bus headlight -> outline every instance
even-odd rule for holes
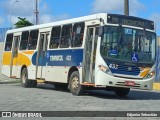
[[[153,78],[151,77],[155,76],[155,71],[150,71],[152,72],[149,72],[147,76],[144,78]]]
[[[108,74],[112,75],[112,73],[109,68],[103,65],[98,65],[98,68],[102,71]]]

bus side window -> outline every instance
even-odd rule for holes
[[[51,35],[50,46],[49,44],[50,49],[58,48],[60,39],[61,27],[62,26],[57,26],[59,27],[54,27],[53,26]]]
[[[28,50],[32,50],[36,49],[37,45],[38,36],[39,32],[39,30],[32,30],[31,32],[30,30],[30,34],[28,44]]]
[[[78,23],[74,24],[72,38],[72,47],[81,47],[83,42],[84,28],[84,23]]]
[[[72,27],[71,23],[70,25],[64,25],[62,28],[62,34],[60,42],[60,47],[63,48],[68,48],[70,46],[71,40]]]
[[[20,45],[20,50],[26,50],[27,48],[29,35],[29,31],[25,31],[21,33],[23,34],[22,35]]]
[[[12,47],[13,38],[13,34],[7,34],[5,47],[5,51],[11,51]]]

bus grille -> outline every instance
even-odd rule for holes
[[[122,74],[131,75],[139,75],[140,73],[141,72],[139,67],[135,66],[122,65],[118,65],[118,69],[115,71],[112,72],[115,73]]]

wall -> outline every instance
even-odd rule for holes
[[[1,74],[1,63],[3,50],[3,44],[5,43],[1,42],[0,43],[0,81],[3,81],[8,80],[10,79],[6,77]]]

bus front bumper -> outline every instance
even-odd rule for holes
[[[134,78],[134,79],[127,78],[117,77],[110,75],[107,74],[101,71],[98,71],[96,76],[95,79],[95,86],[101,86],[105,87],[103,86],[118,87],[123,87],[136,89],[151,90],[153,88],[153,84],[155,77],[150,78],[146,79],[138,79]]]

